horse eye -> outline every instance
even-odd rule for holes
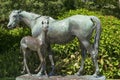
[[[15,14],[13,17],[17,17]]]
[[[43,20],[42,23],[43,24],[44,24]]]

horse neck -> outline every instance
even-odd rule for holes
[[[32,14],[34,13],[29,13],[25,11],[21,12],[20,15],[21,17],[22,15],[21,20],[22,21],[28,26],[31,28],[34,26],[35,20],[34,19],[39,15]]]
[[[49,17],[49,21],[52,22],[53,21],[57,21],[51,17]]]

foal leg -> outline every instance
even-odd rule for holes
[[[82,57],[81,64],[79,71],[74,75],[76,75],[80,76],[82,73],[84,68],[84,64],[86,56],[86,52],[87,52],[83,45],[81,43],[81,53]]]
[[[39,71],[41,67],[41,62],[39,65],[35,70],[35,72],[38,72]]]
[[[41,62],[41,68],[39,72],[38,71],[37,76],[41,76],[42,75],[43,67],[43,56],[40,50],[38,50],[38,55]]]
[[[31,75],[31,74],[27,65],[26,54],[28,54],[26,49],[24,50],[23,51],[24,60],[23,58],[24,65],[25,67],[23,68],[26,68],[28,74]]]
[[[25,69],[24,58],[23,61],[23,70],[21,72],[22,74],[25,73]]]
[[[44,63],[42,59],[41,62],[41,68],[39,72],[38,71],[37,76],[42,76],[43,74],[42,73],[44,69],[44,68],[43,64],[44,66],[43,62]]]
[[[38,72],[37,76],[42,76],[43,74],[42,73],[44,70],[45,75],[48,76],[46,69],[46,63],[44,58],[42,62],[41,60],[41,67],[40,72]]]
[[[45,73],[46,74],[47,74],[46,69],[45,54],[44,50],[42,50],[43,48],[40,50],[38,50],[39,60],[40,58],[41,64],[41,68],[39,72],[38,71],[37,76],[42,76],[43,74],[43,70]]]

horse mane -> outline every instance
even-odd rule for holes
[[[35,13],[22,10],[14,10],[11,12],[16,12],[14,13],[21,12],[26,12],[32,14],[33,16],[37,16],[35,15],[40,16],[40,15]]]
[[[33,12],[29,12],[24,10],[15,10],[11,11],[17,13],[20,11],[21,13],[25,13],[23,12],[30,14],[31,14],[32,17],[37,17],[34,19],[36,19],[42,16],[42,15],[37,14]],[[50,20],[55,21],[57,21],[55,19],[49,16],[47,16],[45,17],[49,17]]]
[[[31,12],[28,13],[30,13],[34,16],[37,16],[35,15],[39,16],[41,15]]]
[[[42,15],[37,14],[32,12],[22,11],[23,14],[24,12],[28,14],[30,14],[30,16],[28,15],[30,17],[34,18],[35,19],[41,16]]]

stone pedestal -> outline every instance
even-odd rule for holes
[[[96,78],[90,75],[80,76],[73,75],[61,76],[55,76],[45,77],[47,76],[38,77],[34,75],[32,76],[26,75],[23,75],[19,76],[15,79],[18,80],[106,80],[106,77],[105,76],[101,76]]]

